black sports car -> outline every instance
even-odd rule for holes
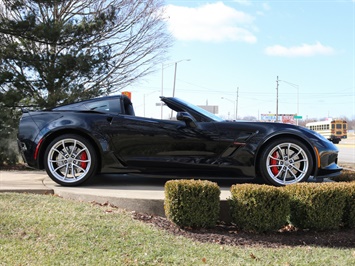
[[[83,101],[43,111],[24,112],[19,125],[18,141],[20,152],[28,166],[39,169],[45,169],[50,177],[56,182],[64,186],[74,186],[86,182],[98,173],[128,173],[161,174],[178,176],[209,177],[262,178],[266,183],[278,186],[292,184],[305,181],[311,176],[320,177],[339,174],[342,169],[337,164],[338,150],[332,143],[313,131],[289,124],[256,122],[227,122],[203,109],[176,98],[168,97],[160,97],[168,107],[177,112],[176,120],[162,120],[135,116],[131,101],[127,96],[117,95]]]

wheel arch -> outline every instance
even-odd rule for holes
[[[270,143],[275,140],[281,138],[292,138],[297,140],[303,143],[308,149],[312,156],[313,163],[311,173],[313,176],[316,172],[317,167],[314,166],[317,165],[319,160],[318,160],[316,152],[311,143],[300,136],[295,134],[289,133],[282,133],[280,134],[274,135],[268,138],[261,144],[256,153],[256,154],[255,158],[259,158],[260,154],[264,151],[269,144]],[[256,167],[256,171],[257,177],[261,175],[259,167]]]
[[[42,141],[41,146],[38,153],[38,163],[39,169],[44,169],[44,158],[45,152],[49,144],[56,138],[61,135],[68,134],[78,135],[85,138],[92,144],[96,154],[97,154],[98,164],[100,167],[102,164],[101,160],[102,156],[101,155],[102,153],[98,143],[97,143],[91,135],[80,130],[71,128],[64,128],[66,129],[62,129],[55,131],[48,135],[43,138],[43,143]]]

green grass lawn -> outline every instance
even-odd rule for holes
[[[206,244],[198,243],[186,238],[173,236],[152,226],[132,219],[130,213],[107,206],[98,206],[94,204],[72,201],[53,196],[7,193],[2,193],[0,197],[0,265],[224,265],[355,265],[355,248],[348,249],[328,248],[312,246],[286,247],[277,249],[223,246],[216,244]]]

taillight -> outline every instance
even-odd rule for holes
[[[43,141],[43,139],[41,139],[38,143],[36,147],[34,155],[34,159],[36,160],[38,155],[40,146]]]

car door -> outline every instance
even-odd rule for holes
[[[111,121],[110,135],[116,156],[127,166],[137,168],[141,167],[162,169],[173,168],[181,168],[198,169],[204,167],[218,167],[217,161],[220,155],[227,146],[219,141],[219,135],[216,129],[215,123],[211,122],[199,123],[198,127],[195,128],[187,126],[184,122],[179,121],[152,119],[134,116],[119,115]]]

